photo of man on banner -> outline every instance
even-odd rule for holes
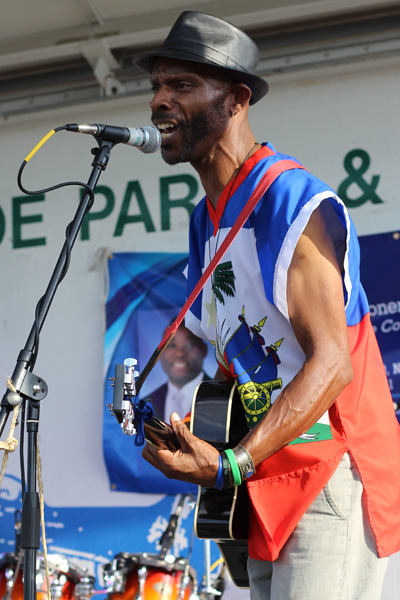
[[[137,362],[136,370],[140,373],[163,337],[166,328],[174,321],[186,299],[186,280],[184,274],[188,255],[165,253],[117,253],[109,260],[108,267],[109,294],[106,304],[105,363],[103,438],[104,456],[111,488],[118,491],[149,493],[196,493],[197,489],[195,485],[168,479],[141,458],[141,447],[136,445],[133,438],[123,434],[115,418],[108,412],[107,405],[112,403],[112,389],[110,380],[114,375],[115,365],[123,363],[126,358],[135,358]],[[139,396],[153,407],[155,416],[167,422],[172,411],[176,411],[183,417],[190,412],[193,397],[198,384],[203,380],[212,378],[217,368],[213,350],[209,345],[193,334],[182,323],[172,340],[164,351],[145,382]]]
[[[201,381],[212,379],[204,370],[204,361],[207,356],[208,348],[204,340],[196,336],[182,323],[177,330],[176,334],[166,347],[160,358],[161,365],[168,378],[166,382],[151,393],[148,399],[151,403],[155,415],[168,423],[171,412],[175,411],[183,418],[191,411],[192,401],[197,387]],[[175,321],[174,317],[168,325],[170,325]]]

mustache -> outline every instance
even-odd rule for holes
[[[163,119],[172,120],[180,124],[181,121],[176,117],[172,114],[166,111],[159,110],[154,112],[153,112],[151,116],[151,121]]]

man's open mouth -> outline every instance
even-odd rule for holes
[[[171,123],[159,123],[161,124],[157,124],[157,127],[161,134],[162,138],[163,139],[167,139],[169,138],[178,131],[178,126]]]

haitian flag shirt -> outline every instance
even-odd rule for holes
[[[286,294],[287,274],[297,242],[314,210],[321,206],[327,215],[335,239],[338,262],[341,266],[345,306],[354,378],[323,417],[306,432],[264,461],[247,483],[251,504],[249,531],[249,554],[255,559],[274,560],[301,517],[331,477],[345,452],[349,450],[361,475],[367,502],[368,513],[380,556],[388,555],[400,549],[400,520],[398,513],[400,498],[400,435],[386,376],[370,320],[368,302],[359,279],[359,247],[355,229],[344,204],[327,185],[303,169],[292,169],[278,176],[243,226],[186,316],[185,323],[195,334],[212,342],[218,362],[228,378],[236,380],[249,429],[265,416],[282,389],[288,384],[302,367],[305,357],[290,324]],[[188,270],[188,296],[236,220],[240,212],[265,173],[273,163],[290,157],[277,153],[271,144],[266,144],[245,162],[233,184],[229,182],[218,201],[216,210],[205,197],[193,211],[190,224],[190,246]]]

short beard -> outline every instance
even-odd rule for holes
[[[203,143],[206,137],[209,142],[209,148],[221,138],[226,129],[228,121],[224,106],[224,100],[226,96],[226,90],[221,90],[221,94],[206,108],[192,117],[189,129],[185,125],[184,136],[184,140],[179,154],[169,157],[164,155],[163,149],[161,149],[163,158],[167,164],[172,165],[188,162],[193,163],[200,159],[204,156],[204,149],[208,145]]]

